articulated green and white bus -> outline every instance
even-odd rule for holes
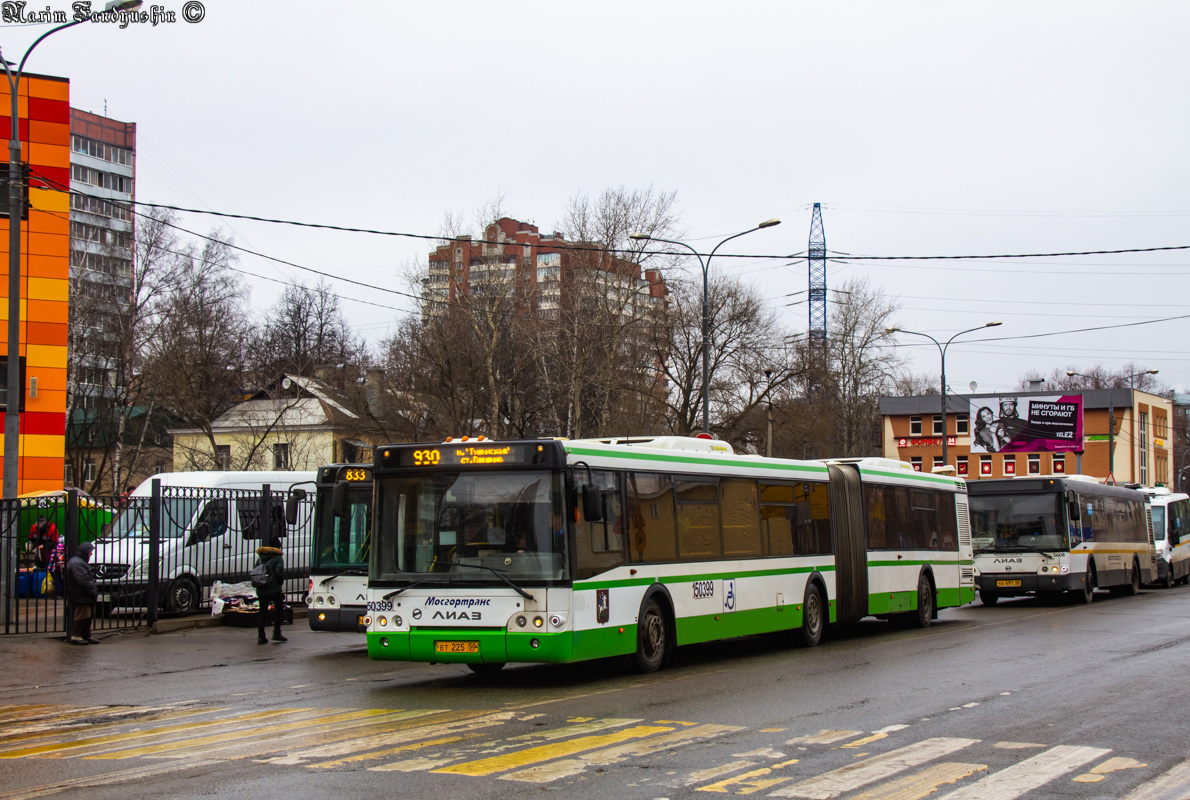
[[[784,630],[810,647],[818,643],[825,624],[878,616],[925,628],[942,607],[962,605],[975,599],[966,490],[963,480],[919,473],[903,462],[883,459],[796,461],[738,455],[724,442],[682,437],[585,440],[449,440],[440,444],[396,444],[375,448],[375,516],[366,625],[370,658],[466,664],[477,673],[498,670],[510,661],[559,663],[621,655],[631,656],[641,671],[656,670],[674,646]]]

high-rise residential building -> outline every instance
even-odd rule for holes
[[[134,198],[136,125],[71,108],[70,268],[74,294],[71,306],[70,391],[77,396],[71,407],[78,409],[94,408],[99,398],[122,395],[126,378],[120,368],[122,320],[131,303],[134,245],[132,202]]]
[[[472,298],[497,291],[508,293],[520,312],[550,319],[597,304],[624,317],[637,317],[644,309],[665,303],[666,285],[658,270],[643,270],[639,264],[616,256],[588,243],[567,241],[561,233],[541,234],[537,226],[505,217],[488,224],[480,241],[467,236],[453,239],[430,252],[428,273],[423,282],[423,313],[442,314]]]

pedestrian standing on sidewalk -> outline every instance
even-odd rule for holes
[[[66,565],[64,571],[66,599],[72,611],[72,626],[67,636],[67,643],[78,645],[99,644],[99,640],[93,638],[91,631],[94,608],[98,598],[98,588],[88,562],[95,545],[89,542],[81,543]]]
[[[256,587],[259,606],[258,617],[258,644],[267,644],[266,629],[269,619],[269,606],[273,606],[273,642],[286,642],[287,638],[282,635],[281,628],[284,617],[284,565],[280,538],[274,536],[268,545],[257,548],[258,564],[264,564],[267,575],[266,585]]]

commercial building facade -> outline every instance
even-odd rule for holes
[[[977,422],[971,419],[971,397],[962,395],[948,396],[946,419],[941,412],[940,396],[881,397],[882,449],[884,456],[910,462],[916,470],[930,471],[943,466],[943,436],[947,444],[946,464],[953,467],[958,476],[970,480],[1019,476],[1080,473],[1119,483],[1138,483],[1150,486],[1172,486],[1173,476],[1173,405],[1168,398],[1138,390],[1124,388],[1065,392],[1081,396],[1082,449],[990,452],[975,439]],[[1049,398],[1053,392],[1012,392],[991,396],[1022,401],[1031,398]]]

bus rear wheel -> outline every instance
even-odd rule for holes
[[[1164,578],[1160,582],[1160,586],[1165,589],[1169,589],[1173,587],[1174,583],[1173,574],[1173,567],[1172,563],[1168,563]]]
[[[935,594],[931,579],[924,574],[919,577],[919,583],[917,591],[917,610],[908,616],[910,626],[923,629],[929,627],[935,615]]]
[[[655,672],[662,664],[668,649],[668,636],[665,615],[657,601],[650,598],[646,604],[638,622],[638,645],[633,660],[636,669],[643,673]]]
[[[819,644],[823,634],[825,622],[825,611],[821,592],[817,584],[812,583],[807,586],[805,598],[803,605],[803,618],[802,625],[797,634],[798,643],[806,647],[813,647]]]

